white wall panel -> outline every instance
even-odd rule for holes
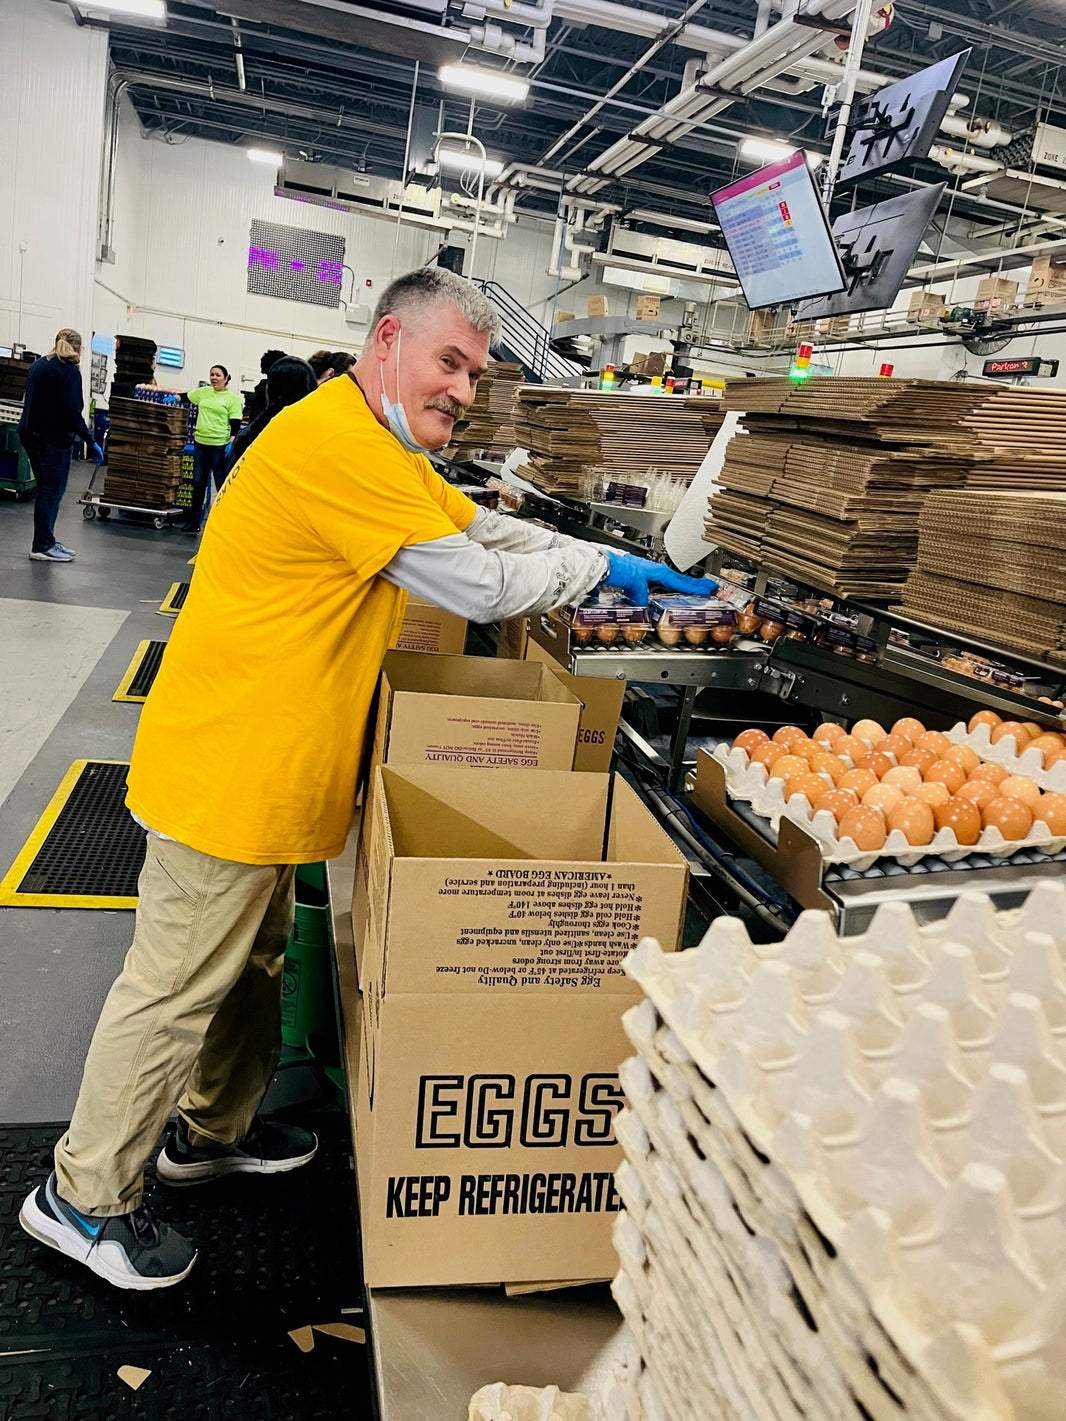
[[[94,247],[96,242],[101,148],[107,69],[107,31],[78,27],[66,6],[35,0],[0,0],[0,345],[19,340],[32,350],[47,351],[58,328],[69,324],[87,336],[91,329]]]

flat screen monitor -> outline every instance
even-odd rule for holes
[[[799,151],[714,193],[711,200],[748,307],[752,310],[794,302],[808,297],[841,291],[846,282],[817,187],[803,152]]]
[[[14,352],[13,347],[0,346],[0,358],[13,358]]]
[[[91,353],[113,358],[115,354],[115,337],[94,333],[91,339]]]
[[[849,144],[838,176],[837,187],[926,158],[936,138],[971,50],[967,49],[880,90],[858,103],[853,111]]]
[[[863,209],[843,214],[833,225],[833,237],[842,256],[847,282],[844,291],[798,305],[795,319],[803,321],[885,309],[891,306],[900,290],[946,186],[942,182]]]

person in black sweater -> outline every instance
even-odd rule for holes
[[[285,352],[277,349],[272,349],[264,352],[261,358],[260,367],[263,378],[257,384],[247,400],[245,414],[246,420],[250,424],[259,418],[266,410],[268,401],[268,376],[272,366],[285,357]]]
[[[227,473],[231,470],[248,447],[268,425],[280,410],[299,401],[317,388],[317,379],[309,363],[299,358],[285,356],[273,364],[267,377],[267,402],[263,412],[240,432],[231,444],[226,465]]]
[[[34,362],[27,374],[23,413],[18,426],[19,437],[31,464],[37,485],[34,509],[34,532],[30,560],[69,563],[76,554],[56,541],[54,525],[67,486],[74,438],[79,436],[91,450],[94,463],[102,462],[103,455],[83,417],[83,391],[79,363],[82,343],[80,333],[67,328],[59,331],[50,354]]]

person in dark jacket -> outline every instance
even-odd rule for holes
[[[267,377],[272,366],[278,361],[285,358],[285,351],[272,349],[264,352],[261,358],[260,367],[263,378],[257,384],[247,401],[245,414],[248,424],[252,423],[264,413],[268,404]]]
[[[81,334],[71,329],[59,330],[50,354],[35,361],[27,373],[23,413],[18,426],[19,438],[26,451],[36,480],[33,540],[30,560],[68,563],[76,557],[74,551],[57,542],[53,528],[67,486],[75,437],[81,438],[92,452],[93,462],[100,463],[104,456],[84,420],[82,379],[79,365],[82,343]]]
[[[299,401],[316,389],[318,383],[314,372],[309,363],[299,358],[285,356],[272,365],[267,377],[267,403],[264,412],[254,421],[241,431],[232,444],[227,460],[227,472],[231,469],[249,446],[268,425],[280,410]]]

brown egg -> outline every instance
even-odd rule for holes
[[[865,740],[853,735],[848,735],[838,741],[833,752],[840,756],[846,756],[851,759],[853,765],[868,753],[870,748]]]
[[[1027,776],[1017,775],[1010,775],[999,786],[1000,797],[1019,799],[1033,808],[1039,803],[1041,791],[1033,779]]]
[[[846,772],[839,782],[838,788],[854,790],[857,796],[861,797],[866,791],[875,786],[878,782],[877,778],[872,771],[857,768]]]
[[[815,758],[826,753],[825,746],[815,740],[807,740],[801,743],[796,743],[792,748],[792,752],[812,763]]]
[[[980,757],[970,746],[953,744],[949,746],[941,758],[953,761],[961,766],[965,774],[969,776],[980,763]]]
[[[1014,740],[1019,753],[1028,743],[1030,736],[1024,725],[1018,722],[1003,722],[991,731],[991,744],[997,744],[1006,737]]]
[[[790,800],[799,795],[804,795],[810,805],[821,798],[828,790],[827,782],[820,776],[812,772],[804,774],[791,778],[786,782],[786,799]]]
[[[981,811],[976,804],[966,798],[954,797],[934,809],[936,829],[949,828],[953,831],[960,845],[971,845],[976,844],[982,829],[982,820]]]
[[[991,761],[982,761],[978,766],[969,776],[969,780],[986,780],[998,786],[1002,781],[1008,777],[1008,772],[1003,766]]]
[[[812,770],[816,773],[828,776],[836,787],[848,770],[844,761],[834,754],[828,753],[812,756],[809,762]]]
[[[770,739],[766,732],[760,729],[751,728],[740,733],[733,742],[733,748],[738,748],[751,755],[758,746],[770,743]]]
[[[1026,721],[1021,724],[1029,733],[1030,740],[1034,739],[1040,736],[1044,733],[1044,727],[1033,721]]]
[[[878,722],[868,718],[859,720],[852,728],[851,734],[867,742],[870,747],[874,745],[885,738],[886,733],[884,729]]]
[[[980,779],[969,779],[957,792],[957,797],[967,800],[975,804],[979,810],[983,810],[987,805],[1000,796],[998,787],[988,780]]]
[[[578,643],[585,643],[592,640],[594,633],[594,627],[575,624],[571,629],[573,637]]]
[[[935,731],[926,731],[916,743],[916,748],[932,750],[941,759],[951,746],[951,742],[943,732]]]
[[[894,763],[888,754],[872,751],[857,761],[855,768],[860,769],[869,769],[880,780],[887,771],[892,768]]]
[[[940,782],[945,784],[953,795],[957,795],[959,788],[966,782],[967,776],[962,766],[952,760],[940,759],[925,772],[924,778],[926,782]]]
[[[1061,758],[1066,742],[1061,735],[1054,733],[1042,733],[1038,736],[1033,738],[1026,748],[1039,751],[1043,762],[1044,768],[1048,768],[1048,754],[1053,757],[1051,763],[1055,763],[1057,759]]]
[[[681,629],[669,626],[661,621],[656,629],[658,638],[664,645],[669,646],[679,645],[682,639]]]
[[[709,629],[704,626],[688,626],[683,629],[684,638],[689,644],[696,645],[702,645],[706,643],[709,633]]]
[[[905,767],[915,767],[923,774],[938,758],[934,751],[926,749],[915,749],[900,757],[899,764]]]
[[[757,746],[753,752],[749,752],[752,763],[761,764],[768,768],[772,767],[775,763],[789,754],[787,747],[771,741]]]
[[[1034,811],[1034,820],[1039,820],[1046,823],[1052,834],[1056,836],[1066,835],[1066,795],[1058,793],[1049,792],[1043,794]]]
[[[1049,770],[1063,758],[1066,754],[1066,750],[1052,750],[1044,751],[1044,769]]]
[[[838,834],[840,839],[851,838],[859,850],[870,852],[882,848],[888,833],[884,816],[878,811],[869,807],[860,805],[846,813],[840,821]]]
[[[787,780],[809,772],[809,766],[804,758],[787,753],[785,756],[775,761],[770,772],[770,778]]]
[[[886,815],[900,803],[905,797],[902,790],[895,786],[879,783],[865,792],[862,796],[861,801],[863,805],[877,809]]]
[[[759,637],[766,642],[771,643],[777,640],[785,631],[785,627],[782,623],[771,621],[765,621],[760,624],[758,631]]]
[[[999,797],[982,809],[982,821],[985,828],[997,828],[1005,839],[1014,841],[1024,839],[1028,834],[1032,824],[1033,816],[1031,807],[1021,800],[1009,797]]]
[[[617,640],[619,633],[619,626],[616,624],[602,624],[596,628],[596,637],[601,643],[610,644]]]
[[[735,633],[735,629],[732,625],[722,624],[711,629],[710,635],[712,641],[721,644],[726,644],[731,640]]]
[[[951,798],[951,794],[947,786],[940,782],[923,782],[913,791],[913,797],[917,798],[934,808]]]
[[[755,614],[749,611],[738,613],[737,620],[737,627],[741,634],[745,636],[750,636],[755,633],[760,625],[760,618]]]
[[[786,725],[776,730],[771,737],[774,742],[790,746],[795,743],[803,743],[808,739],[807,734],[798,727],[791,725]]]
[[[883,783],[896,785],[907,795],[912,795],[917,788],[922,782],[922,776],[919,770],[913,767],[896,766],[886,772],[883,778]]]
[[[903,735],[913,743],[917,743],[918,738],[926,732],[926,727],[914,717],[903,717],[895,722],[892,728],[891,734]]]
[[[817,812],[824,810],[833,813],[838,825],[845,812],[858,807],[859,801],[854,791],[839,789],[826,790],[812,807]]]
[[[982,724],[997,728],[1002,722],[1002,717],[990,710],[982,710],[973,715],[968,723],[968,730],[971,734]]]
[[[935,831],[934,810],[923,801],[913,796],[905,796],[896,807],[887,814],[886,820],[889,831],[900,830],[911,845],[918,846],[929,844]]]
[[[649,629],[646,625],[634,624],[625,624],[622,628],[623,637],[627,643],[634,645],[641,643],[645,638]]]
[[[812,739],[831,747],[835,747],[836,743],[847,734],[845,728],[833,722],[827,722],[817,727],[812,734]]]
[[[902,756],[916,748],[910,738],[897,734],[893,734],[886,737],[874,747],[877,752],[894,756],[897,764]]]

